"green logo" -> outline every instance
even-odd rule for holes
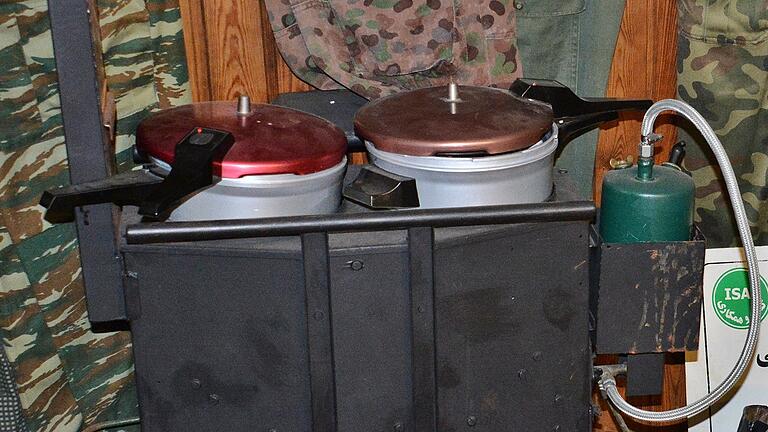
[[[715,312],[722,322],[731,327],[737,329],[746,329],[749,325],[751,300],[748,280],[748,272],[742,268],[727,270],[715,283],[712,300]],[[760,277],[761,299],[761,323],[768,314],[768,286],[762,276]]]

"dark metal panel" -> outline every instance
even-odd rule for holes
[[[432,227],[425,228],[412,228],[408,230],[410,277],[412,330],[413,338],[413,383],[414,419],[415,431],[426,432],[435,432],[437,425],[436,365],[435,348],[434,273],[433,260],[434,234]]]
[[[140,290],[140,295],[130,296],[138,305],[139,315],[131,320],[135,365],[143,432],[231,431],[236,432],[269,431],[313,432],[303,266],[298,252],[291,258],[268,258],[206,254],[180,254],[126,253],[126,264],[132,280],[129,290]]]
[[[369,248],[347,249],[343,255],[331,257],[331,268],[334,356],[338,427],[341,432],[376,431],[394,432],[398,426],[401,432],[414,432],[413,421],[413,395],[411,349],[411,299],[409,286],[408,255],[404,247],[399,251],[380,253]]]
[[[309,365],[312,401],[313,432],[333,432],[337,430],[335,385],[334,380],[334,365],[331,324],[332,320],[329,267],[328,236],[325,232],[305,234],[301,236],[304,262],[304,287],[306,295],[307,337],[309,352]]]
[[[643,354],[632,354],[627,356],[627,381],[625,397],[660,395],[663,389],[665,353],[645,353]]]
[[[101,116],[92,38],[87,1],[81,0],[49,0],[49,12],[58,78],[62,117],[69,165],[71,183],[76,184],[107,178],[112,161],[107,160],[105,134]],[[114,206],[109,203],[83,207],[76,215],[78,238],[90,321],[98,322],[126,319],[122,283],[122,264],[117,251]]]
[[[436,334],[439,431],[468,430],[490,432],[564,430],[590,432],[591,358],[588,328],[588,223],[563,223],[518,225],[481,241],[469,236],[463,244],[452,243],[447,248],[437,242],[434,256],[435,270]]]
[[[619,244],[602,244],[600,248],[600,268],[599,291],[597,298],[597,316],[596,349],[599,354],[609,354],[694,351],[698,349],[705,247],[703,237],[689,242]]]

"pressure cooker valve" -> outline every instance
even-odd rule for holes
[[[251,110],[251,105],[249,96],[245,95],[242,95],[238,97],[237,114],[240,116],[244,116],[250,114]]]
[[[173,205],[187,195],[200,189],[210,185],[214,182],[212,165],[215,159],[220,158],[227,152],[234,142],[234,137],[229,132],[205,127],[196,127],[189,133],[176,145],[171,170],[165,178],[149,195],[139,208],[139,214],[154,218],[160,217],[173,207]]]

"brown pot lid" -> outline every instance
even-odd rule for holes
[[[524,149],[536,143],[552,128],[553,114],[550,106],[540,102],[521,98],[503,90],[485,87],[458,86],[458,102],[449,102],[448,97],[448,86],[441,86],[414,90],[397,94],[370,102],[359,110],[355,118],[355,130],[360,137],[372,143],[376,148],[387,152],[418,156],[430,156],[440,154],[473,153],[499,154]]]
[[[173,163],[175,145],[194,128],[201,127],[228,131],[234,136],[235,142],[221,161],[214,162],[213,169],[217,175],[227,178],[237,178],[250,175],[285,174],[309,174],[333,167],[343,161],[347,144],[345,134],[329,121],[300,111],[273,105],[254,104],[247,115],[238,115],[236,102],[202,102],[177,107],[153,113],[140,123],[137,132],[137,146],[139,150],[168,163]]]

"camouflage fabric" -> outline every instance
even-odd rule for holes
[[[5,352],[15,375],[21,403],[29,431],[78,431],[84,424],[137,416],[129,333],[124,332],[93,333],[87,318],[75,231],[71,224],[52,226],[42,220],[42,208],[36,205],[43,190],[67,184],[69,179],[46,0],[2,0],[0,4],[0,334]],[[176,0],[99,0],[101,26],[108,83],[118,100],[118,149],[123,162],[137,121],[151,109],[190,101],[179,12]]]
[[[298,77],[319,89],[348,88],[365,97],[371,99],[409,89],[446,84],[452,80],[462,84],[506,87],[521,75],[515,30],[515,10],[510,0],[429,0],[423,1],[403,0],[266,0],[270,19],[278,46],[286,62]]]
[[[768,244],[768,190],[766,183],[768,168],[768,73],[768,3],[762,0],[679,0],[678,94],[680,99],[687,102],[702,113],[724,144],[737,176],[756,243],[762,245]],[[738,244],[738,237],[725,188],[713,157],[705,142],[699,137],[692,138],[684,131],[681,136],[689,142],[685,165],[692,173],[697,187],[695,217],[707,238],[709,247],[720,247]]]
[[[597,97],[605,95],[610,70],[625,4],[624,0],[544,0],[528,1],[518,0],[517,24],[518,42],[523,68],[527,77],[557,80],[570,88],[580,96]],[[556,168],[567,170],[574,180],[580,195],[586,198],[592,198],[595,154],[598,138],[598,130],[593,130],[557,150]]]

